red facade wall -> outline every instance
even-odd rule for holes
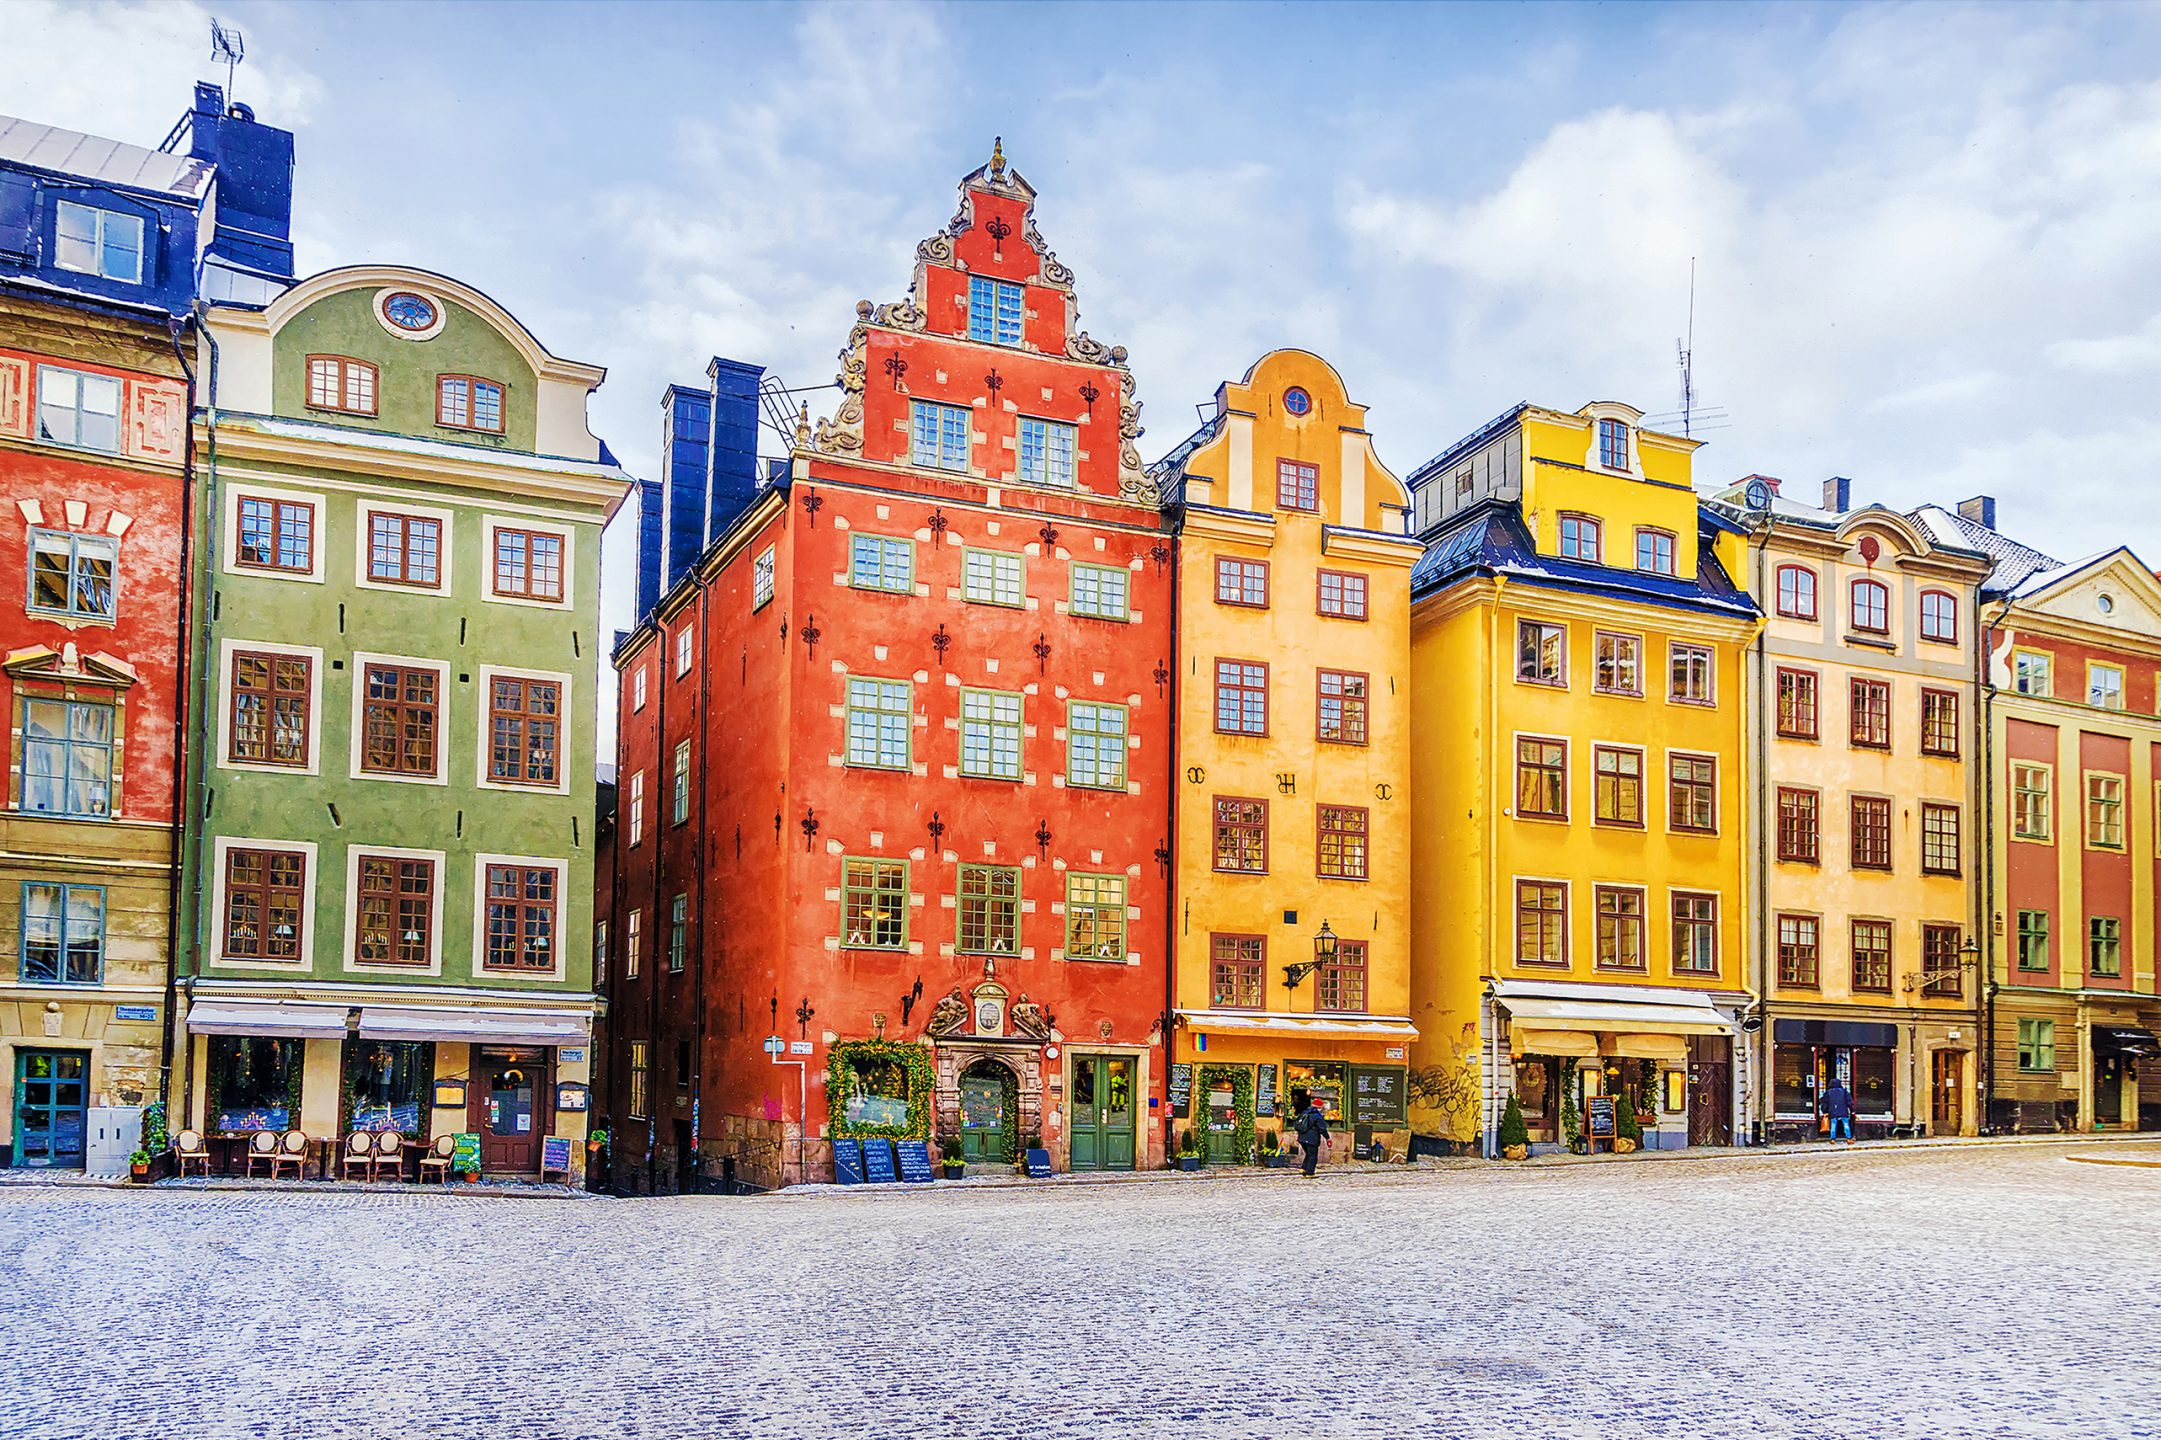
[[[2011,984],[2053,986],[2061,983],[2063,946],[2077,938],[2067,936],[2059,903],[2056,845],[2016,838],[2012,819],[2012,762],[2047,764],[2053,772],[2057,766],[2058,732],[2055,728],[2011,718],[2006,727],[2006,760],[1997,784],[2004,801],[1995,820],[1995,831],[2005,845],[2006,867],[2005,943]],[[2051,941],[2047,971],[2019,971],[2016,958],[2017,915],[2020,910],[2038,910],[2050,915]],[[2077,832],[2066,829],[2077,822],[2078,807],[2067,800],[2066,776],[2057,775],[2054,789],[2055,811],[2052,829],[2059,843],[2077,843]]]
[[[2081,775],[2078,797],[2080,816],[2075,839],[2081,846],[2081,919],[2075,942],[2084,954],[2088,926],[2094,917],[2113,917],[2119,921],[2122,935],[2120,973],[2116,978],[2093,974],[2087,966],[2083,984],[2093,989],[2129,989],[2134,969],[2133,859],[2131,849],[2139,838],[2133,816],[2144,812],[2133,793],[2130,741],[2122,737],[2082,732],[2079,738]],[[2124,781],[2124,850],[2099,849],[2084,842],[2085,773],[2108,772]]]

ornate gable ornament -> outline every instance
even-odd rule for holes
[[[841,367],[835,379],[844,396],[831,417],[819,420],[807,438],[811,451],[848,458],[862,455],[868,336],[873,328],[923,333],[927,319],[919,300],[927,292],[926,273],[932,267],[957,268],[955,240],[976,227],[976,195],[993,194],[1020,202],[1024,214],[1020,239],[1039,260],[1033,283],[1067,295],[1064,357],[1114,370],[1120,381],[1119,494],[1126,501],[1153,507],[1160,503],[1159,492],[1142,461],[1137,441],[1144,434],[1135,384],[1124,346],[1102,344],[1079,327],[1073,272],[1059,261],[1037,229],[1034,205],[1037,192],[1007,161],[998,137],[989,161],[961,179],[957,211],[944,227],[918,243],[910,286],[903,300],[882,304],[859,300],[854,324],[838,357]],[[803,426],[798,425],[798,444],[804,440]]]
[[[72,640],[57,648],[46,645],[34,645],[9,652],[0,663],[0,668],[18,681],[37,680],[123,689],[135,684],[140,679],[135,668],[119,657],[100,651],[84,655]]]

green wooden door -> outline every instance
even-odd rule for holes
[[[1200,1098],[1204,1103],[1208,1161],[1212,1163],[1247,1164],[1251,1156],[1239,1153],[1236,1146],[1237,1114],[1233,1081],[1227,1073],[1218,1072],[1205,1077]]]
[[[970,1163],[1010,1163],[1012,1158],[1007,1152],[1005,1137],[1006,1083],[994,1068],[973,1068],[959,1077],[959,1094],[962,1116],[963,1157]]]
[[[1082,1055],[1075,1057],[1070,1112],[1071,1170],[1132,1170],[1135,1159],[1134,1061],[1126,1056]]]
[[[84,1165],[87,1091],[87,1056],[84,1052],[18,1050],[15,1078],[15,1164],[26,1167],[79,1168]]]

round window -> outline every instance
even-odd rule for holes
[[[2111,614],[2116,606],[2112,596],[2104,593],[2097,596],[2097,606],[2101,614]]]
[[[397,292],[385,298],[382,308],[384,316],[398,328],[409,331],[425,331],[436,323],[438,311],[433,303],[420,295],[409,292]]]
[[[1311,401],[1308,392],[1298,387],[1292,387],[1285,392],[1283,400],[1285,410],[1290,414],[1296,416],[1306,415],[1311,410]]]

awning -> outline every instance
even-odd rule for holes
[[[1272,1012],[1201,1010],[1180,1010],[1175,1013],[1195,1031],[1223,1033],[1271,1032],[1289,1037],[1323,1037],[1414,1040],[1419,1033],[1407,1017],[1292,1014]]]
[[[551,1046],[586,1044],[590,1035],[590,1020],[585,1016],[494,1007],[422,1009],[369,1006],[362,1010],[358,1032],[364,1037],[388,1040],[465,1042]]]
[[[1600,1056],[1599,1039],[1594,1033],[1566,1030],[1522,1030],[1511,1034],[1513,1053],[1596,1059]]]
[[[1586,1030],[1637,1033],[1730,1035],[1734,1027],[1710,1004],[1639,1003],[1521,996],[1496,999],[1508,1011],[1512,1029],[1553,1030]]]
[[[1675,1061],[1685,1061],[1688,1057],[1687,1041],[1679,1035],[1669,1034],[1624,1033],[1615,1035],[1607,1045],[1605,1053],[1610,1056]]]
[[[196,1002],[187,1013],[187,1028],[190,1033],[273,1037],[342,1038],[347,1034],[347,1006],[282,1001],[252,1002]]]
[[[2093,1051],[2097,1054],[2116,1054],[2136,1058],[2161,1056],[2161,1041],[2153,1031],[2139,1027],[2103,1025],[2094,1025],[2091,1030]]]

